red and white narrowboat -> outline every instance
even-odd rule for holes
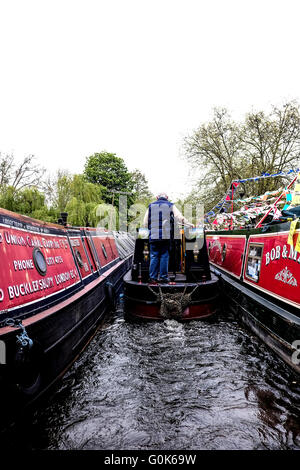
[[[295,249],[300,229],[299,224],[294,234],[290,233],[291,219],[282,219],[251,229],[213,231],[207,232],[207,245],[210,263],[213,270],[220,278],[222,291],[230,301],[230,304],[247,325],[288,364],[299,373],[300,367],[300,252]]]
[[[12,419],[23,408],[34,401],[62,376],[91,338],[104,315],[114,304],[122,285],[122,278],[131,266],[134,244],[132,237],[128,233],[110,232],[103,229],[77,228],[55,224],[45,223],[1,209],[0,210],[0,253],[1,257],[0,276],[0,423],[4,424]]]

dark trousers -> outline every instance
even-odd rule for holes
[[[169,252],[170,246],[170,240],[163,240],[159,241],[150,241],[150,262],[149,275],[151,279],[158,279],[158,272],[160,275],[160,279],[167,279],[168,277]]]

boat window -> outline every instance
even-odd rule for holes
[[[260,244],[250,243],[249,248],[247,262],[246,271],[245,273],[246,277],[247,277],[253,281],[258,282],[260,273],[262,256],[263,254],[263,244]]]
[[[75,253],[77,261],[80,267],[83,267],[84,264],[83,263],[82,256],[81,258],[81,253],[77,250],[75,250]]]
[[[39,248],[34,248],[32,256],[33,258],[34,264],[39,274],[44,275],[42,276],[46,275],[47,269],[47,265],[46,260],[42,252]]]
[[[102,250],[105,257],[107,260],[107,254],[104,244],[102,244]]]

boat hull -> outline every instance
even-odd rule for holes
[[[179,321],[186,321],[207,319],[216,313],[219,309],[220,298],[219,285],[219,280],[214,274],[209,281],[194,283],[179,283],[156,285],[135,282],[131,280],[131,274],[129,271],[124,278],[124,311],[126,319],[131,319],[163,321],[169,318],[175,319]],[[192,293],[191,297],[187,305],[183,305],[181,312],[176,311],[166,312],[162,312],[162,303],[161,298],[158,298],[160,292],[164,295],[170,296],[179,294],[179,300],[182,295]]]
[[[32,404],[54,385],[59,378],[65,373],[88,343],[108,312],[114,307],[114,300],[107,288],[108,282],[113,288],[113,293],[116,299],[122,288],[122,279],[131,264],[131,256],[114,266],[102,276],[95,280],[82,291],[53,308],[43,311],[38,314],[23,321],[24,325],[29,336],[39,348],[37,355],[32,358],[30,370],[26,370],[26,378],[22,373],[20,382],[19,371],[9,365],[13,360],[15,353],[17,332],[15,328],[7,327],[2,328],[1,339],[6,345],[7,365],[0,365],[0,402],[5,407],[0,406],[1,424],[4,425],[14,420],[20,411]]]
[[[118,295],[122,287],[122,280],[132,263],[134,241],[130,234],[119,232],[110,233],[106,229],[70,227],[45,223],[0,209],[0,253],[1,257],[0,282],[0,429],[15,419],[18,414],[44,394],[70,366],[88,343],[107,312],[114,309]]]
[[[247,230],[220,232],[207,232],[207,242],[211,268],[220,276],[220,286],[222,293],[228,300],[228,306],[254,333],[296,372],[300,374],[300,356],[297,345],[300,341],[300,300],[299,291],[300,271],[299,256],[294,249],[297,233],[294,235],[294,246],[288,245],[289,224],[284,223],[265,229]]]

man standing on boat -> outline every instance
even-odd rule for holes
[[[147,227],[149,231],[150,257],[150,265],[149,272],[150,282],[157,282],[159,272],[160,278],[160,282],[165,283],[169,282],[168,273],[170,241],[174,236],[174,220],[181,225],[193,226],[180,212],[174,204],[168,201],[168,195],[165,193],[159,193],[156,198],[157,200],[149,205],[144,218],[144,227]]]

